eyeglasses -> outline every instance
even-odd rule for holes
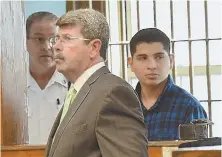
[[[90,39],[83,38],[79,37],[73,37],[69,35],[63,35],[61,36],[57,35],[55,36],[50,38],[49,41],[51,47],[55,45],[59,39],[63,44],[68,44],[72,42],[74,40],[78,40],[76,39],[80,40],[89,41]]]
[[[50,38],[38,37],[29,37],[29,39],[31,39],[35,41],[36,43],[41,44],[45,44],[46,41],[50,42],[49,41]]]

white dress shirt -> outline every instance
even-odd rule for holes
[[[64,102],[64,100],[68,90],[68,82],[64,76],[64,75],[56,71],[55,72],[50,80],[47,85],[45,89],[42,90],[30,74],[29,72],[28,76],[27,91],[28,114],[28,122],[29,140],[29,144],[35,145],[38,144],[46,144],[49,134],[55,119]]]

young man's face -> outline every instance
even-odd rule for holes
[[[136,50],[133,57],[128,59],[132,72],[134,72],[139,81],[144,84],[150,86],[154,86],[159,84],[165,80],[168,76],[173,66],[173,56],[171,55],[169,56],[168,52],[164,49],[163,44],[159,42],[155,42],[151,43],[141,43],[136,46]]]

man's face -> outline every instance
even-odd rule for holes
[[[168,54],[164,49],[163,44],[159,42],[156,42],[152,43],[141,43],[136,46],[136,51],[134,54],[133,58],[129,58],[128,60],[130,65],[131,65],[131,70],[133,71],[140,82],[146,85],[152,86],[160,84],[160,83],[166,79],[169,74],[169,73],[173,66],[173,56]]]
[[[53,53],[48,41],[48,39],[56,34],[56,27],[55,22],[48,20],[43,20],[33,22],[31,26],[29,35],[27,41],[27,49],[29,53],[30,64],[32,64],[39,68],[40,70],[42,67],[43,71],[45,69],[51,68],[55,66],[55,62],[53,60]]]
[[[57,35],[59,39],[55,44],[53,47],[55,53],[54,54],[54,58],[56,63],[56,67],[58,71],[62,73],[66,76],[66,74],[73,73],[77,76],[79,75],[87,69],[90,63],[90,48],[86,41],[82,40],[84,38],[81,32],[82,27],[80,25],[77,25],[73,26],[64,26],[60,27]],[[76,37],[76,39],[72,38]],[[77,39],[80,38],[82,38],[81,39]]]

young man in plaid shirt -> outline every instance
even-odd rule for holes
[[[175,140],[179,139],[178,134],[178,127],[180,124],[187,123],[194,119],[204,119],[208,117],[204,109],[195,97],[189,93],[185,90],[174,84],[173,80],[170,74],[170,70],[173,68],[174,60],[174,56],[170,52],[170,40],[165,33],[160,30],[156,28],[149,28],[147,29],[143,29],[136,33],[132,38],[130,42],[130,47],[131,55],[128,59],[129,64],[131,65],[131,69],[135,74],[139,81],[136,87],[136,92],[138,93],[142,106],[144,117],[144,119],[148,129],[148,141],[169,140]]]

